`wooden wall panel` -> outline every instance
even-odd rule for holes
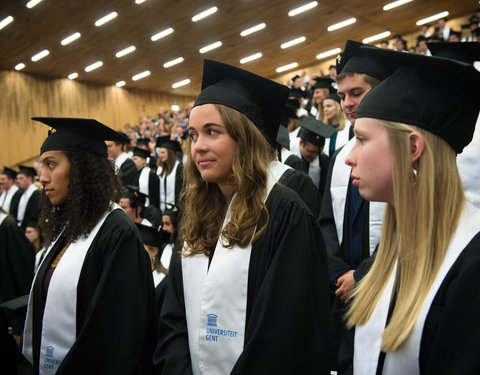
[[[0,91],[2,95],[0,102],[0,169],[5,165],[13,165],[25,160],[38,156],[40,147],[47,134],[48,128],[31,120],[32,116],[53,116],[94,118],[115,129],[122,129],[125,123],[135,123],[139,117],[156,114],[161,107],[170,108],[174,100],[184,109],[193,97],[174,96],[156,92],[136,91],[127,89],[74,81],[67,79],[53,79],[10,71],[0,70]]]

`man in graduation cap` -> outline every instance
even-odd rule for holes
[[[480,158],[480,115],[477,120],[475,132],[471,143],[466,147],[462,153],[457,156],[457,165],[464,187],[466,197],[472,203],[480,208],[480,169],[477,165]],[[458,42],[456,43],[428,43],[428,46],[433,56],[437,56],[454,59],[475,66],[478,71],[480,62],[480,44],[477,42]]]
[[[39,215],[39,200],[40,192],[34,182],[35,182],[36,172],[34,168],[21,165],[23,166],[19,166],[19,171],[16,178],[19,188],[22,189],[23,193],[18,202],[18,206],[11,207],[12,215],[15,215],[19,226],[25,231],[27,224],[31,222],[37,222]]]
[[[125,151],[126,146],[130,141],[123,133],[119,132],[118,133],[119,136],[116,141],[106,141],[107,148],[108,152],[108,156],[110,160],[114,161],[117,173],[120,175],[123,185],[128,185],[126,184],[134,185],[136,184],[137,174],[137,170],[134,162],[130,159],[128,155]]]
[[[120,206],[135,223],[157,228],[161,223],[161,213],[157,207],[153,205],[146,206],[146,202],[149,197],[140,191],[138,186],[127,185],[123,187],[123,192],[122,197],[119,202]]]
[[[148,151],[149,153],[146,160],[149,167],[153,170],[155,170],[157,161],[157,157],[151,152],[150,147],[150,142],[151,142],[150,138],[141,138],[137,140],[137,147],[142,149]]]
[[[151,369],[151,353],[153,345],[154,309],[154,293],[149,259],[140,241],[134,224],[116,203],[121,187],[121,183],[108,156],[105,141],[122,142],[123,137],[105,125],[90,119],[36,117],[32,119],[54,128],[55,132],[50,131],[40,150],[41,173],[40,180],[44,187],[41,202],[40,228],[48,250],[37,272],[31,289],[24,335],[23,354],[33,366],[36,374],[82,374],[93,373],[116,374],[149,374]]]
[[[140,191],[148,197],[145,203],[146,207],[151,204],[158,208],[160,203],[159,200],[159,191],[160,193],[159,179],[157,175],[154,170],[147,166],[147,160],[150,154],[149,151],[142,149],[138,147],[134,147],[133,152],[132,159],[134,162],[138,171],[137,179],[134,185],[138,186]]]
[[[18,203],[23,192],[21,191],[15,183],[16,181],[17,172],[14,170],[5,166],[3,170],[0,173],[0,187],[2,191],[0,198],[0,207],[4,209],[7,213],[12,213],[12,209],[18,207]]]

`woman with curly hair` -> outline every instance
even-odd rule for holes
[[[325,251],[317,222],[299,196],[292,190],[277,183],[287,167],[275,162],[275,140],[288,93],[288,88],[254,74],[226,64],[205,59],[201,92],[196,101],[190,115],[186,148],[185,183],[180,239],[183,246],[180,254],[174,254],[170,265],[166,296],[159,322],[159,342],[153,359],[158,371],[163,374],[211,373],[220,374],[324,374],[328,373],[327,342],[329,298]]]
[[[151,335],[154,313],[154,299],[152,279],[149,259],[140,241],[134,224],[117,204],[112,203],[120,196],[121,183],[115,172],[113,164],[108,160],[105,140],[122,141],[119,134],[95,120],[62,118],[32,118],[58,129],[47,137],[41,148],[40,160],[43,166],[40,181],[44,187],[41,199],[41,213],[39,223],[48,250],[38,269],[31,290],[24,336],[23,354],[33,365],[35,374],[84,374],[88,373],[117,374],[149,374],[152,339]]]
[[[369,201],[388,202],[380,241],[373,266],[356,288],[348,316],[348,326],[355,328],[353,368],[356,374],[366,375],[385,374],[480,374],[480,363],[478,354],[480,326],[480,272],[480,209],[466,201],[455,158],[472,139],[480,106],[477,93],[480,88],[480,73],[470,65],[445,59],[365,47],[360,48],[374,58],[396,68],[394,73],[369,92],[358,107],[355,124],[356,143],[345,160],[352,170],[353,185],[358,187],[360,194]],[[438,90],[438,81],[442,84],[442,90]]]

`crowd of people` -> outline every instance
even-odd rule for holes
[[[297,75],[285,86],[228,64],[205,59],[201,93],[185,110],[161,111],[117,132],[93,119],[34,117],[34,121],[54,129],[48,133],[34,166],[5,167],[0,173],[0,323],[3,361],[8,374],[330,374],[480,374],[478,354],[480,299],[478,291],[480,254],[480,176],[475,163],[480,153],[480,135],[475,131],[480,107],[476,94],[480,88],[480,74],[472,64],[480,59],[477,12],[458,41],[442,19],[430,37],[427,26],[417,41],[426,43],[428,54],[419,49],[410,54],[401,36],[395,36],[395,51],[349,40],[327,75],[311,77]]]

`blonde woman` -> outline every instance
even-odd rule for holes
[[[388,202],[376,260],[371,270],[357,286],[348,316],[348,325],[355,328],[353,368],[356,374],[366,375],[385,374],[480,374],[478,349],[480,342],[480,290],[479,286],[480,248],[480,210],[465,200],[463,189],[456,165],[456,156],[471,141],[480,105],[476,94],[480,87],[480,74],[471,66],[450,60],[364,47],[374,57],[397,68],[394,74],[381,83],[365,96],[357,111],[355,126],[356,143],[345,161],[351,166],[353,183],[366,200]],[[443,90],[437,90],[438,81],[442,83]]]
[[[340,105],[341,101],[339,96],[335,93],[327,96],[322,105],[323,107],[323,122],[335,128],[336,132],[331,137],[326,139],[324,150],[324,153],[331,157],[336,150],[344,146],[350,140],[350,123],[347,118]]]
[[[203,89],[191,112],[188,131],[184,209],[180,232],[183,249],[180,256],[173,256],[169,271],[167,291],[159,323],[159,343],[154,358],[158,373],[165,374],[315,374],[327,374],[328,282],[323,244],[317,222],[296,193],[276,183],[285,170],[275,159],[274,144],[288,92],[286,87],[232,66],[206,59],[202,84]]]

